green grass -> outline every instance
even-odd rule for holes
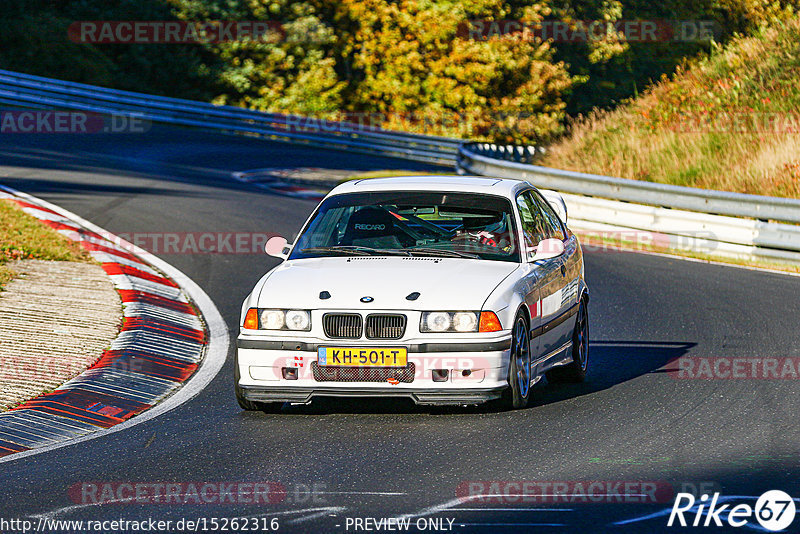
[[[78,243],[67,238],[24,212],[12,202],[7,200],[0,200],[0,289],[15,276],[15,272],[6,265],[10,260],[29,259],[88,262],[92,261],[89,255]]]
[[[663,78],[638,98],[625,103],[613,111],[595,113],[578,119],[570,126],[569,134],[549,147],[540,164],[551,167],[670,184],[800,199],[800,30],[800,17],[786,22],[763,28],[752,36],[736,38],[724,47],[716,47],[710,55],[688,63],[671,78]]]

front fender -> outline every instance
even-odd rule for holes
[[[246,314],[248,309],[254,307],[258,307],[258,298],[263,288],[266,281],[275,269],[272,269],[262,276],[255,285],[253,290],[246,296],[242,304],[240,315],[239,325],[243,326]]]
[[[526,278],[533,266],[529,264],[523,264],[510,274],[495,288],[486,300],[482,309],[486,311],[494,311],[498,316],[504,330],[510,330],[519,309],[524,307],[530,319],[534,314],[535,310],[531,310],[525,301],[525,297],[532,288],[528,288]]]

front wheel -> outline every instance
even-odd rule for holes
[[[502,406],[507,409],[520,409],[527,406],[530,396],[531,372],[531,359],[529,333],[526,318],[520,313],[515,320],[512,341],[508,374],[509,388],[505,390],[502,399]]]
[[[588,328],[588,313],[585,299],[581,299],[579,306],[576,323],[572,338],[572,362],[565,366],[555,368],[545,373],[549,382],[567,382],[576,383],[583,382],[586,378],[588,367],[588,337],[589,333]]]

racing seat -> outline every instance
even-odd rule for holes
[[[395,217],[382,208],[369,206],[361,208],[352,215],[349,220],[343,236],[339,244],[347,246],[363,246],[367,247],[397,249],[403,247],[396,234]]]
[[[492,215],[494,216],[472,217],[465,217],[463,220],[463,226],[457,232],[453,239],[454,242],[460,242],[468,249],[476,249],[475,245],[480,244],[479,249],[490,247],[505,250],[511,243],[510,237],[505,220],[502,214]]]

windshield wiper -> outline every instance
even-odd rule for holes
[[[422,255],[438,255],[448,257],[455,257],[475,259],[480,259],[480,255],[460,251],[440,249],[421,247],[423,248],[411,248],[399,249],[410,254],[418,253]]]
[[[301,249],[301,253],[339,253],[364,256],[379,255],[401,255],[405,256],[410,255],[408,252],[402,249],[382,249],[360,246],[348,246],[341,245],[337,246],[315,247]]]

